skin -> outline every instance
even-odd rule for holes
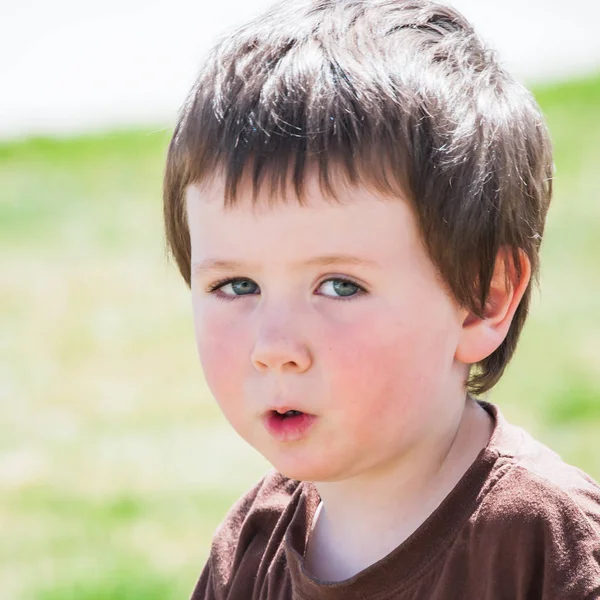
[[[316,576],[328,580],[344,580],[387,554],[402,542],[435,510],[488,442],[491,432],[490,416],[466,394],[464,384],[471,364],[490,354],[504,338],[530,275],[524,258],[525,276],[518,283],[509,267],[509,288],[504,287],[504,263],[498,260],[485,319],[478,319],[449,296],[424,250],[410,205],[401,198],[385,198],[364,187],[349,188],[338,183],[342,205],[326,201],[313,177],[308,184],[308,207],[292,201],[269,205],[261,199],[253,207],[250,186],[243,184],[237,206],[225,211],[223,180],[217,176],[210,182],[188,188],[186,196],[192,255],[192,300],[197,347],[207,383],[224,414],[239,435],[266,457],[277,470],[293,479],[313,481],[323,500],[305,552],[307,568]],[[263,424],[263,414],[274,407],[299,410],[318,417],[308,435],[300,441],[283,443],[273,439]],[[238,278],[237,282],[212,289],[226,278]]]

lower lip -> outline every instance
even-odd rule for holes
[[[315,422],[317,418],[316,416],[303,413],[299,415],[282,418],[284,417],[272,412],[264,417],[264,423],[266,428],[272,437],[279,442],[291,442],[298,441],[306,437],[310,429]]]

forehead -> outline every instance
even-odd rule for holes
[[[406,255],[418,241],[413,213],[407,202],[401,198],[385,196],[369,188],[335,183],[335,200],[323,193],[317,177],[307,178],[305,203],[301,204],[294,196],[291,185],[284,196],[271,198],[259,191],[255,203],[252,198],[252,186],[246,183],[241,184],[235,203],[225,208],[225,182],[223,177],[216,176],[202,185],[190,185],[186,191],[186,205],[193,261],[213,259],[220,260],[263,260],[266,256],[273,262],[284,262],[301,257],[309,261],[313,256],[337,254],[353,255],[366,260],[384,260],[386,256]]]

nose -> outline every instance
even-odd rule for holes
[[[251,358],[254,368],[260,372],[275,371],[279,372],[302,373],[308,370],[312,363],[311,353],[304,340],[288,328],[284,328],[280,326],[276,328],[272,326],[262,327],[258,334],[252,353]]]

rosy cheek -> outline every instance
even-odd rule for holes
[[[364,412],[366,403],[371,411],[397,411],[410,410],[408,400],[420,385],[422,377],[415,365],[418,361],[419,331],[412,322],[404,322],[396,316],[383,311],[367,314],[340,329],[327,345],[331,391],[343,397],[344,410],[359,413]]]
[[[216,399],[221,404],[227,402],[229,398],[239,395],[241,384],[241,374],[248,359],[247,341],[244,337],[244,330],[236,323],[218,307],[198,309],[195,306],[194,315],[197,347],[204,375],[208,385]]]

